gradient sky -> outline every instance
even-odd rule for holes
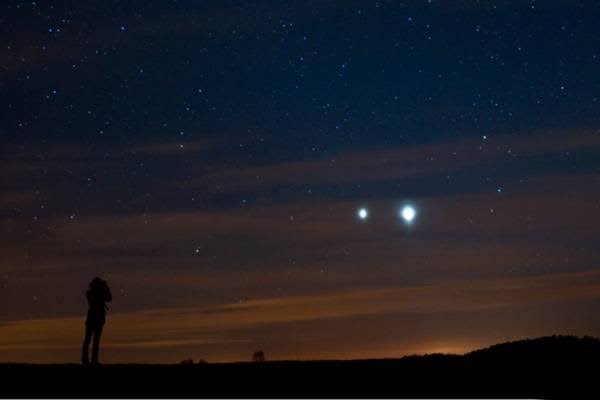
[[[600,336],[600,72],[600,3],[593,1],[441,1],[130,1],[74,2],[6,0],[0,7],[0,105],[2,145],[0,156],[0,361],[77,362],[84,328],[86,286],[96,274],[106,279],[114,293],[103,338],[102,362],[177,362],[187,357],[211,361],[248,360],[254,351],[263,348],[268,359],[395,357],[413,353],[462,352],[501,341],[558,333]],[[407,225],[397,214],[406,203],[417,208],[416,220]],[[356,217],[361,206],[370,212],[366,221]]]

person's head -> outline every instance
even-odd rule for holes
[[[89,285],[90,289],[97,289],[102,287],[106,285],[106,282],[100,278],[99,277],[95,277],[90,283]]]

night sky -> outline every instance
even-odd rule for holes
[[[502,341],[559,333],[600,336],[600,3],[596,1],[421,0],[417,1],[123,1],[71,2],[6,0],[0,7],[0,361],[78,362],[86,312],[85,289],[95,275],[106,279],[114,293],[103,337],[103,362],[177,362],[186,357],[211,361],[248,360],[255,350],[264,349],[267,359],[397,357],[411,353],[461,352]],[[403,207],[413,207],[415,218],[403,218]]]

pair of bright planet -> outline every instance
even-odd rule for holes
[[[399,212],[399,216],[403,219],[405,223],[410,224],[415,219],[416,215],[416,210],[413,206],[407,205],[401,208]],[[357,215],[360,220],[365,220],[369,217],[369,213],[368,209],[363,207],[357,210]]]

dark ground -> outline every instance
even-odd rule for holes
[[[416,356],[387,360],[279,362],[181,365],[104,365],[95,367],[76,365],[44,365],[0,364],[0,397],[264,397],[506,397],[537,398],[576,397],[597,398],[600,393],[600,339],[555,336],[497,345],[462,356],[440,355]]]

